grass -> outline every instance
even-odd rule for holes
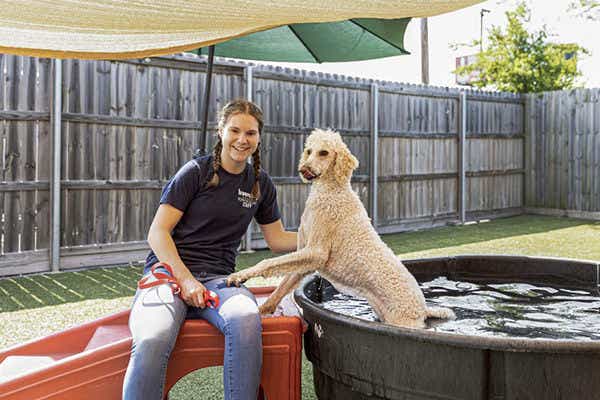
[[[65,273],[43,274],[0,280],[0,349],[9,346],[67,328],[129,307],[141,269],[140,263],[132,265]],[[562,257],[600,261],[600,222],[540,216],[520,216],[471,225],[446,227],[422,231],[382,236],[383,240],[403,259],[463,254],[511,254]],[[197,398],[212,399],[222,399],[221,367],[214,367],[192,373],[180,381],[171,392],[171,399],[180,400]],[[303,399],[316,400],[312,383],[312,367],[304,357],[303,364]],[[239,256],[237,269],[242,269],[274,255],[268,251],[260,251]],[[273,281],[252,280],[249,285],[273,284]]]

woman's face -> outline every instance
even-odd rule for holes
[[[259,127],[258,122],[253,116],[243,113],[238,113],[229,117],[229,118],[219,135],[222,141],[221,162],[228,169],[233,169],[233,172],[241,172],[245,167],[247,160],[257,149],[259,142]]]

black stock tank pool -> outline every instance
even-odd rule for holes
[[[295,292],[295,298],[309,326],[305,336],[305,351],[313,366],[316,393],[320,400],[397,399],[410,400],[432,399],[463,400],[600,400],[600,322],[599,263],[560,259],[502,256],[461,256],[403,262],[420,283],[429,304],[449,306],[456,314],[458,319],[451,321],[429,320],[427,329],[406,329],[379,323],[365,301],[341,295],[325,280],[317,276],[308,277]]]

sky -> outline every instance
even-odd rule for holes
[[[486,32],[492,25],[506,27],[505,11],[514,9],[517,2],[512,0],[491,0],[451,13],[428,18],[430,85],[456,87],[455,76],[451,72],[455,69],[456,57],[477,53],[477,48],[466,48],[452,49],[451,45],[457,43],[468,43],[480,37],[480,12],[482,8],[489,10],[483,18],[484,36],[484,47]],[[552,41],[558,43],[578,43],[591,53],[579,61],[579,66],[583,75],[578,83],[589,88],[600,88],[600,21],[591,21],[578,17],[572,12],[566,12],[572,0],[530,0],[526,2],[531,10],[531,20],[528,26],[529,30],[546,28]],[[296,68],[340,74],[349,76],[410,83],[421,83],[420,19],[413,19],[408,26],[405,36],[405,48],[412,54],[403,56],[359,62],[314,64],[306,63],[268,63]]]

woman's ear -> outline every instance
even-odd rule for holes
[[[355,156],[351,154],[346,144],[342,142],[336,149],[336,155],[334,169],[334,176],[338,184],[343,184],[349,181],[351,177],[353,171],[358,167],[359,163]]]

